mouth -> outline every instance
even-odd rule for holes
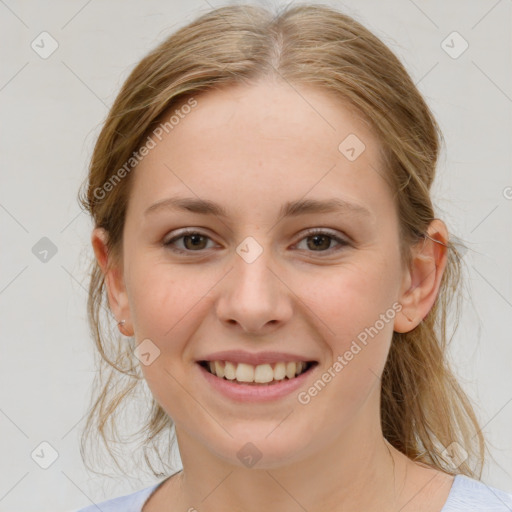
[[[276,362],[271,364],[268,363],[256,365],[219,360],[211,361],[198,361],[199,365],[212,375],[220,379],[234,383],[247,386],[272,386],[284,381],[288,381],[293,380],[302,375],[311,371],[314,367],[318,365],[317,361]]]

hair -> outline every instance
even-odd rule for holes
[[[251,85],[262,79],[276,79],[288,84],[309,85],[335,95],[347,106],[352,107],[369,123],[380,143],[384,158],[386,178],[394,193],[399,220],[400,252],[403,264],[410,264],[411,247],[427,234],[427,227],[435,217],[430,193],[442,141],[442,134],[428,106],[401,62],[385,44],[356,20],[325,5],[299,5],[281,8],[276,14],[263,7],[249,4],[227,6],[211,10],[175,32],[140,61],[125,81],[107,116],[95,145],[87,178],[78,194],[81,205],[90,215],[96,227],[104,228],[108,235],[109,266],[122,260],[123,229],[133,173],[126,173],[114,183],[112,177],[127,163],[167,112],[189,99],[211,90],[240,84]],[[406,333],[393,332],[392,342],[381,380],[381,423],[383,434],[390,444],[411,459],[448,473],[480,478],[484,462],[485,442],[471,403],[459,384],[449,364],[447,324],[451,306],[455,306],[455,331],[459,322],[463,276],[462,257],[453,241],[447,241],[447,262],[433,307],[417,327]],[[97,432],[115,462],[114,445],[120,442],[118,424],[120,411],[144,382],[134,351],[134,339],[122,341],[109,315],[102,314],[102,310],[109,312],[102,271],[94,258],[91,263],[88,304],[88,319],[97,350],[100,368],[81,441],[82,458],[90,435]],[[149,454],[156,454],[160,463],[165,464],[171,439],[161,441],[173,428],[173,421],[152,397],[151,405],[142,418],[143,424],[137,434],[145,459],[155,476],[164,474],[153,467]],[[468,455],[456,469],[448,459],[452,442]]]

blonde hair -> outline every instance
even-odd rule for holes
[[[308,84],[332,93],[359,112],[370,124],[381,143],[385,157],[387,178],[394,193],[399,219],[402,261],[410,263],[410,247],[425,235],[430,222],[435,218],[430,195],[442,137],[433,115],[400,61],[380,40],[355,20],[327,6],[306,4],[285,8],[275,14],[262,7],[251,5],[228,6],[212,10],[176,32],[143,58],[127,78],[110,111],[94,148],[88,178],[79,199],[83,208],[92,216],[95,226],[104,228],[108,234],[109,263],[119,262],[122,255],[122,236],[132,177],[129,172],[105,193],[105,184],[126,164],[167,112],[187,100],[211,89],[242,83],[251,84],[262,78],[277,78],[291,84]],[[471,477],[480,477],[484,461],[485,443],[472,405],[458,383],[447,361],[447,322],[450,305],[456,305],[456,330],[460,316],[462,261],[456,246],[450,241],[448,245],[448,260],[436,301],[428,314],[416,328],[406,333],[394,332],[389,354],[382,377],[381,404],[381,423],[384,436],[396,448],[412,459],[451,474],[461,473]],[[102,309],[107,310],[103,275],[97,263],[92,260],[88,307],[89,322],[100,358],[96,395],[92,402],[82,438],[82,456],[86,459],[86,440],[97,431],[115,461],[113,444],[119,441],[116,417],[129,397],[133,396],[143,380],[132,342],[120,341],[112,330],[112,320],[107,318],[108,329],[103,328]],[[147,454],[154,451],[163,465],[168,458],[161,455],[170,442],[159,439],[172,430],[173,422],[153,398],[151,408],[139,433],[146,461],[155,475],[163,475],[154,469]],[[454,468],[443,450],[456,442],[469,454],[458,468]]]

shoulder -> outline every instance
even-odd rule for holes
[[[508,512],[512,511],[512,494],[492,487],[478,480],[459,474],[454,479],[451,490],[446,503],[441,512]]]
[[[91,505],[76,511],[77,512],[98,512],[99,509],[103,512],[141,512],[143,506],[155,489],[158,487],[159,483],[150,486],[129,494],[104,501],[100,503]]]

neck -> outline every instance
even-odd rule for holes
[[[301,509],[311,512],[335,512],[345,510],[383,511],[396,509],[404,482],[406,467],[406,458],[385,441],[381,432],[361,431],[354,428],[352,433],[345,431],[311,455],[287,464],[280,463],[264,469],[258,469],[258,464],[251,468],[233,464],[220,458],[176,427],[184,470],[179,476],[178,490],[168,501],[167,509],[212,511],[227,510],[296,512]]]

